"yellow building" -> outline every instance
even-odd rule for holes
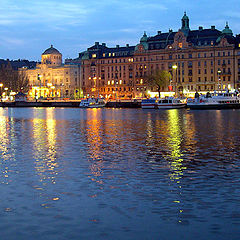
[[[29,90],[28,94],[30,98],[36,99],[40,98],[68,98],[75,99],[81,96],[80,69],[80,65],[74,64],[62,64],[62,54],[55,48],[51,44],[51,47],[45,50],[41,57],[41,63],[37,64],[36,68],[32,69],[28,69],[24,68],[19,69],[19,73],[24,75],[28,80]]]

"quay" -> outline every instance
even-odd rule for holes
[[[40,101],[29,101],[23,102],[25,101],[19,102],[15,101],[9,102],[0,102],[0,107],[67,107],[71,108],[74,107],[79,107],[79,105],[81,101],[79,100],[70,100],[66,101],[56,100],[58,101],[50,100],[42,100]],[[109,108],[141,108],[141,101],[137,100],[123,100],[119,101],[111,101],[107,102],[106,107]]]

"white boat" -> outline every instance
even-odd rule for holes
[[[152,109],[157,108],[156,100],[157,102],[156,98],[151,98],[149,99],[143,99],[141,103],[141,108],[146,109]]]
[[[160,109],[175,109],[184,108],[186,107],[186,103],[182,100],[178,98],[170,97],[166,98],[162,98],[157,101],[157,108]]]
[[[89,98],[82,100],[79,105],[80,108],[101,108],[105,107],[106,103],[106,101],[104,99],[100,98]]]
[[[191,109],[227,109],[225,108],[231,109],[236,108],[240,108],[240,97],[238,93],[239,92],[231,92],[227,91],[225,92],[219,92],[209,93],[209,92],[205,95],[200,95],[196,93],[194,99],[188,99],[187,103],[187,107]]]

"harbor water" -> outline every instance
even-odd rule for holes
[[[0,223],[1,240],[24,240],[28,239],[43,240],[89,239],[108,240],[186,240],[190,239],[207,240],[239,239],[240,225],[240,110],[169,110],[115,109],[43,108],[0,108],[0,169],[0,190],[1,194],[0,209]]]

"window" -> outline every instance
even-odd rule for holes
[[[192,54],[189,54],[189,58],[192,58]],[[240,54],[239,53],[239,55],[240,55]]]
[[[205,59],[207,56],[207,54],[205,52],[204,55]]]
[[[198,77],[198,82],[201,82],[201,77]]]
[[[198,74],[201,74],[201,69],[198,69]]]
[[[201,62],[199,60],[198,62],[198,66],[200,67],[201,66]]]
[[[202,57],[201,56],[200,52],[199,54],[198,52],[198,58]]]

